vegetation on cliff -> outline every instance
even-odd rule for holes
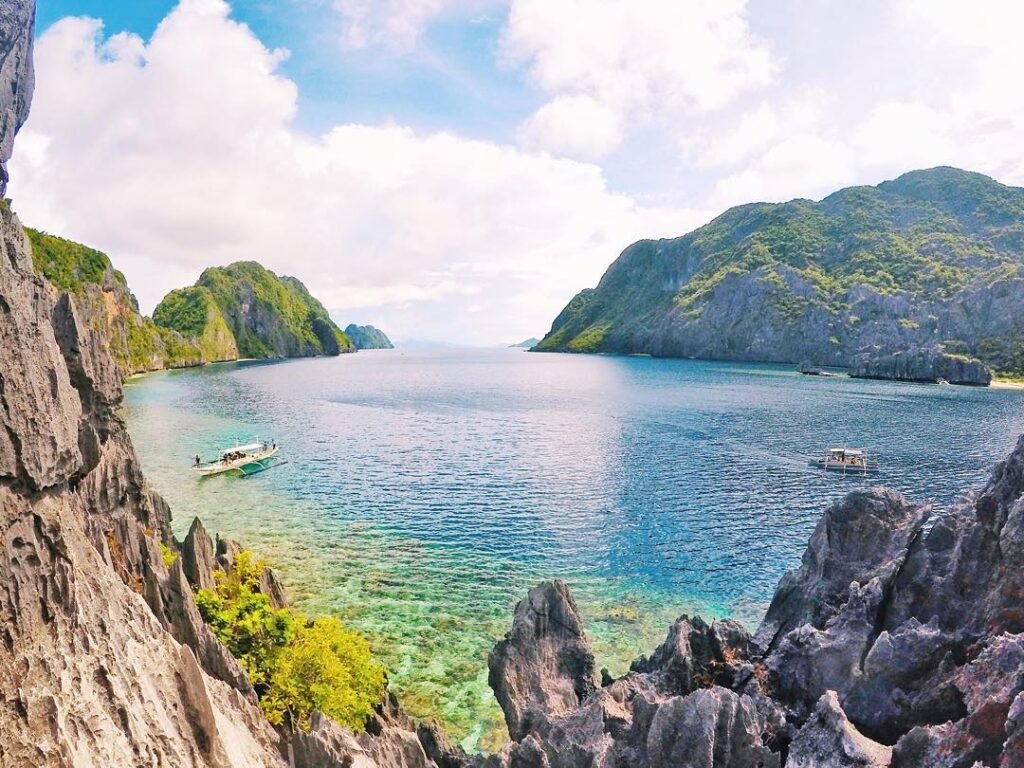
[[[321,712],[343,725],[361,731],[384,693],[385,675],[383,667],[373,659],[368,642],[333,618],[319,618],[309,622],[293,609],[273,607],[269,597],[260,590],[260,578],[266,566],[246,550],[238,554],[230,571],[216,571],[216,589],[200,589],[195,597],[201,615],[245,669],[270,722],[308,730],[313,712]]]
[[[124,276],[114,268],[108,256],[102,252],[81,244],[26,227],[32,247],[34,267],[59,290],[73,294],[77,305],[87,314],[90,324],[107,332],[111,353],[124,375],[153,370],[197,365],[205,360],[202,351],[174,330],[160,327],[149,318],[141,315],[135,297],[131,294]]]
[[[864,351],[885,352],[939,344],[977,357],[997,370],[1021,372],[1024,346],[1024,225],[1024,189],[1004,186],[983,175],[948,168],[912,172],[881,185],[846,188],[818,202],[798,200],[780,204],[751,204],[730,209],[708,224],[678,239],[635,242],[609,267],[596,289],[583,290],[566,306],[538,347],[542,350],[589,352],[644,352],[659,355],[845,364]]]
[[[354,344],[331,320],[327,311],[296,278],[276,275],[252,260],[205,270],[193,287],[173,291],[155,308],[154,319],[158,325],[177,331],[203,348],[220,355],[229,353],[232,341],[236,351],[234,357],[257,358],[332,355],[356,350]]]
[[[357,349],[393,349],[393,344],[385,333],[381,330],[372,325],[358,326],[354,324],[349,324],[344,331],[345,335],[353,342]]]

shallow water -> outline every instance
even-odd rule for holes
[[[278,566],[295,601],[308,612],[334,612],[367,634],[391,672],[392,686],[413,713],[438,719],[469,749],[494,747],[502,737],[500,713],[487,685],[486,653],[509,626],[514,604],[536,581],[557,576],[571,583],[601,664],[616,674],[662,639],[671,620],[683,612],[736,617],[755,626],[783,572],[796,565],[824,505],[864,482],[816,471],[807,460],[831,444],[867,445],[884,464],[879,482],[942,504],[983,481],[991,465],[1008,452],[1023,425],[1024,392],[804,377],[784,367],[641,358],[528,354],[518,350],[393,351],[284,362],[222,365],[146,376],[126,386],[125,417],[148,478],[171,504],[179,537],[197,514],[209,529],[238,540]],[[257,435],[277,440],[286,463],[254,477],[196,480],[188,469],[191,458]]]

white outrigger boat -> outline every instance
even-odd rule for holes
[[[869,458],[867,452],[861,449],[853,449],[845,448],[829,448],[824,458],[813,460],[811,465],[830,471],[838,471],[847,474],[869,474],[879,471],[879,463]]]
[[[237,445],[220,451],[216,461],[208,463],[203,463],[200,456],[196,455],[193,469],[202,477],[206,477],[231,472],[238,472],[244,475],[254,474],[269,468],[272,464],[271,460],[275,457],[279,450],[276,442],[258,441],[243,445]]]

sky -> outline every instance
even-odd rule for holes
[[[36,52],[37,85],[31,115],[16,144],[9,192],[25,224],[95,246],[111,255],[148,314],[170,289],[193,283],[205,267],[249,258],[302,280],[340,322],[374,323],[397,340],[432,339],[475,345],[511,343],[546,332],[557,313],[578,290],[594,285],[619,252],[636,239],[680,236],[737,203],[822,197],[843,186],[876,183],[916,168],[949,165],[983,172],[1007,184],[1024,185],[1024,46],[1019,45],[1024,3],[1001,0],[544,0],[39,0]]]

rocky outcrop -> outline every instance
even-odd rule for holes
[[[393,344],[385,333],[372,325],[358,326],[354,324],[349,324],[344,330],[345,335],[353,342],[356,348],[360,350],[369,349],[394,349]]]
[[[815,707],[813,714],[791,744],[786,764],[787,768],[887,768],[892,762],[892,749],[867,739],[854,728],[839,705],[835,692],[829,691],[824,694]]]
[[[944,167],[911,172],[876,186],[843,189],[819,201],[798,200],[777,204],[758,203],[734,207],[693,232],[674,239],[642,240],[627,247],[609,267],[596,287],[581,290],[553,321],[551,329],[537,347],[539,351],[596,352],[786,363],[852,367],[862,353],[880,357],[941,344],[947,354],[977,359],[997,372],[1024,373],[1024,361],[1019,352],[1024,333],[1024,264],[1017,234],[1024,219],[1024,189],[1005,186],[980,174]],[[946,360],[937,376],[975,382],[979,372]]]
[[[992,380],[992,371],[979,360],[957,355],[951,355],[936,348],[920,348],[879,356],[868,354],[859,356],[850,371],[850,376],[854,378],[879,379],[926,383],[936,383],[944,381],[950,384],[977,386],[988,386]]]
[[[428,725],[418,725],[403,713],[394,697],[388,696],[372,717],[365,733],[357,734],[320,715],[314,715],[311,730],[307,732],[299,731],[282,735],[282,750],[296,765],[316,768],[331,766],[379,766],[383,768],[464,768],[473,762],[460,749],[450,746],[440,732]]]
[[[593,662],[578,613],[564,585],[541,584],[517,609],[513,630],[491,656],[490,676],[514,741],[489,763],[495,766],[852,766],[915,768],[964,768],[1024,765],[1024,607],[1024,436],[1010,456],[995,468],[986,486],[938,514],[887,489],[858,490],[825,511],[798,568],[782,579],[759,631],[752,637],[731,621],[709,625],[698,618],[682,617],[651,656],[637,660],[628,674],[592,689],[585,684]],[[549,618],[567,614],[566,630]],[[580,665],[564,665],[564,658],[586,660]]]
[[[594,675],[594,658],[585,636],[579,612],[565,584],[560,581],[544,583],[533,589],[516,607],[512,630],[491,652],[488,664],[490,672],[489,681],[504,712],[511,738],[519,740],[531,731],[535,718],[562,715],[575,709],[596,687]]]

